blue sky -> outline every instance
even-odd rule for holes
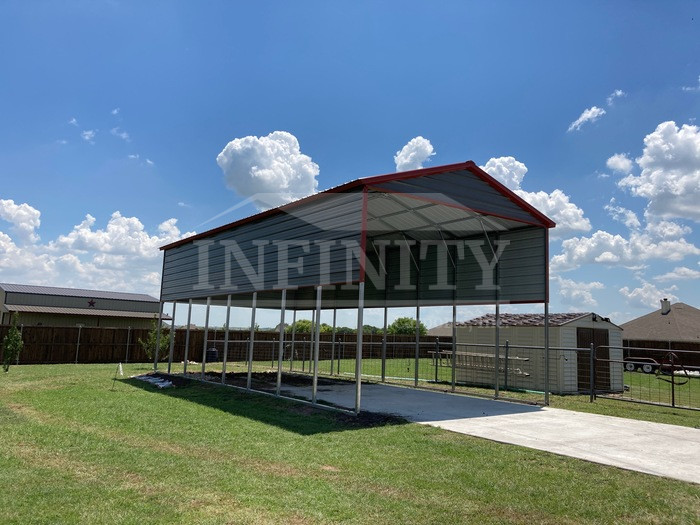
[[[252,203],[210,220],[265,187],[244,172],[246,163],[282,160],[285,167],[272,175],[299,193],[315,186],[321,190],[355,178],[396,171],[395,155],[415,137],[425,138],[409,146],[424,167],[474,159],[560,223],[552,241],[552,311],[594,310],[620,323],[656,308],[662,295],[700,307],[700,133],[696,119],[700,110],[700,5],[696,2],[170,2],[6,1],[0,4],[0,175],[0,281],[158,293],[161,256],[156,247],[189,232],[200,232],[257,211]],[[223,169],[216,159],[232,141],[228,152],[233,168]],[[444,310],[425,314],[430,325],[446,320]]]

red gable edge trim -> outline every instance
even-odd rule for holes
[[[553,228],[557,224],[512,191],[489,175],[472,161],[459,163],[368,177],[357,179],[272,209],[266,210],[258,213],[221,226],[171,243],[160,247],[163,251],[173,248],[255,221],[284,212],[289,209],[312,201],[319,198],[325,194],[342,193],[355,188],[371,186],[397,180],[405,180],[425,176],[463,170],[469,171],[537,219],[545,228]]]

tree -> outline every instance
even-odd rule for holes
[[[152,360],[155,358],[154,353],[156,348],[157,336],[157,319],[154,317],[151,324],[151,328],[148,333],[145,341],[140,338],[139,337],[138,342],[141,346],[149,359]],[[160,340],[158,356],[159,360],[164,360],[168,358],[169,354],[169,338],[170,330],[165,326],[161,326]]]
[[[400,317],[390,324],[387,329],[388,333],[392,335],[415,335],[416,331],[416,322],[414,319],[407,317]],[[421,321],[419,327],[419,335],[427,335],[427,329]]]
[[[363,325],[363,333],[366,334],[373,335],[383,333],[383,329],[381,329],[375,326],[366,324],[367,325]]]
[[[23,347],[22,335],[18,326],[18,314],[14,313],[12,317],[12,324],[2,343],[3,355],[3,369],[5,373],[7,373],[12,362],[16,361]]]
[[[312,333],[312,323],[310,320],[302,319],[292,324],[285,327],[285,333],[291,334],[294,329],[294,333]],[[332,327],[326,323],[321,323],[320,328],[320,333],[332,333]]]
[[[293,331],[296,333],[311,333],[311,321],[306,319],[302,319],[296,321],[285,328],[285,333],[292,333]]]

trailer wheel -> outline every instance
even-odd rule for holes
[[[651,364],[643,364],[642,367],[642,371],[647,374],[649,374],[653,372],[653,368]]]
[[[634,372],[636,368],[636,367],[635,363],[631,362],[627,362],[626,364],[625,362],[625,369],[630,372]]]

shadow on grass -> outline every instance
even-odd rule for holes
[[[204,382],[178,376],[169,376],[157,374],[174,382],[174,388],[160,389],[147,382],[131,378],[118,380],[119,382],[151,392],[216,409],[230,415],[251,419],[302,435],[306,435],[364,429],[382,426],[407,424],[406,420],[392,415],[377,413],[365,412],[355,415],[316,407],[286,399],[276,398],[254,392],[247,392],[212,383]]]

